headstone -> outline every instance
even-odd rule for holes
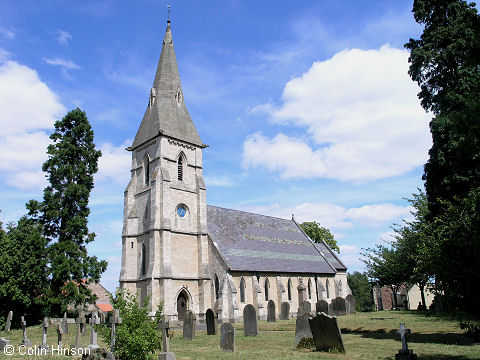
[[[355,299],[353,295],[352,294],[348,294],[345,299],[346,305],[347,314],[352,314],[356,313],[356,308]]]
[[[170,328],[170,324],[168,320],[168,316],[166,315],[162,315],[161,321],[159,324],[159,328],[161,329],[162,335],[162,351],[163,351],[159,356],[159,360],[175,360],[176,358],[174,353],[170,352],[168,332]]]
[[[23,346],[28,347],[32,346],[32,342],[31,341],[28,337],[27,334],[27,330],[26,323],[24,319],[24,316],[21,316],[21,323],[23,334],[22,345],[25,345]]]
[[[71,347],[78,349],[76,348],[81,348],[81,344],[82,326],[82,322],[86,321],[85,320],[83,312],[83,310],[80,310],[80,311],[77,318],[76,319],[76,323],[77,331],[76,335],[75,344]]]
[[[111,353],[113,353],[115,345],[116,333],[116,326],[122,323],[122,319],[119,315],[119,311],[118,309],[114,309],[112,315],[110,319],[111,327],[111,348],[110,346]]]
[[[267,306],[267,322],[274,322],[276,321],[275,304],[273,300],[269,300]]]
[[[0,351],[3,352],[4,352],[4,350],[6,346],[10,346],[11,341],[4,338],[0,338]]]
[[[307,301],[306,288],[305,284],[303,284],[303,280],[301,277],[299,280],[299,285],[297,286],[298,294],[298,304],[302,304],[303,302]]]
[[[217,324],[216,319],[214,313],[212,309],[207,309],[205,317],[206,318],[207,334],[208,335],[216,335],[217,333]]]
[[[64,329],[62,325],[62,324],[59,323],[57,328],[58,344],[58,345],[60,348],[63,347],[63,339]]]
[[[409,349],[408,350],[408,346],[406,336],[408,333],[409,335],[411,331],[410,329],[406,329],[404,323],[400,323],[400,329],[396,332],[400,334],[401,338],[402,345],[402,349],[400,349],[398,354],[395,355],[395,360],[415,360],[418,358],[416,354],[413,353],[413,350]]]
[[[346,304],[345,299],[344,299],[340,297],[335,297],[337,298],[333,299],[331,303],[332,303],[333,315],[336,316],[342,316],[346,315]]]
[[[85,336],[87,332],[87,324],[88,322],[86,317],[85,316],[84,312],[83,311],[81,312],[83,316],[81,320],[81,332],[82,336]]]
[[[196,324],[196,316],[191,310],[187,310],[184,316],[183,325],[183,338],[186,340],[194,340],[195,338]]]
[[[12,311],[8,311],[10,312],[8,313],[5,327],[5,332],[10,332],[12,319],[13,317],[13,313]]]
[[[247,305],[246,305],[243,311],[244,332],[244,336],[257,336],[258,334],[258,327],[257,312],[254,306],[250,304],[249,304]]]
[[[104,324],[106,319],[105,318],[105,313],[102,311],[99,312],[100,323],[103,324]]]
[[[308,320],[311,315],[310,312],[300,312],[297,316],[295,328],[295,348],[313,348],[313,338],[312,333],[310,329],[310,325]]]
[[[95,325],[96,325],[100,324],[100,320],[97,312],[93,312],[89,322],[91,325],[91,339],[88,348],[93,349],[98,349],[99,347],[97,342],[98,340],[98,335],[96,331],[95,330]]]
[[[63,330],[63,334],[68,334],[68,323],[67,314],[65,311],[64,314],[62,324],[63,329],[61,330]]]
[[[287,320],[289,319],[290,311],[290,305],[288,302],[284,302],[281,304],[280,319],[281,320]]]
[[[42,336],[40,349],[47,349],[47,351],[49,347],[47,343],[47,332],[49,325],[48,319],[46,317],[43,319],[42,326]]]
[[[220,333],[221,331],[220,346],[220,347],[222,351],[230,351],[234,352],[235,350],[235,329],[231,323],[225,323],[221,325]]]
[[[306,314],[309,315],[311,315],[311,306],[310,302],[306,301],[302,303],[301,304],[297,312],[297,317],[300,316],[302,316]]]
[[[328,302],[324,300],[318,300],[316,304],[316,314],[322,312],[327,314],[329,313],[328,308]]]
[[[345,350],[339,326],[338,325],[336,316],[330,316],[323,313],[319,313],[314,317],[309,319],[310,328],[312,333],[315,344],[316,351],[328,351],[333,349],[341,352],[345,352]]]

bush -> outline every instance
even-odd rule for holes
[[[466,331],[467,335],[471,337],[476,341],[480,341],[480,321],[463,321],[459,324],[461,329]]]
[[[151,319],[149,315],[148,298],[141,305],[138,298],[139,294],[132,294],[120,288],[116,293],[116,297],[111,299],[115,309],[119,310],[122,323],[117,325],[115,346],[113,351],[117,358],[132,360],[145,360],[154,359],[155,352],[161,349],[161,334],[159,333],[157,321]],[[107,343],[111,343],[111,328],[105,324],[98,326],[99,333]],[[160,317],[162,309],[160,305],[156,315],[156,319]]]

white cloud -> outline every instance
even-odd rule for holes
[[[367,224],[371,223],[386,222],[396,218],[403,218],[407,217],[410,213],[411,207],[400,206],[386,203],[380,204],[367,205],[357,208],[352,208],[348,210],[346,214],[348,218],[361,223]]]
[[[340,254],[339,256],[343,263],[346,265],[350,272],[357,270],[361,270],[364,264],[361,260],[361,250],[357,246],[353,245],[339,245],[340,250]]]
[[[131,144],[131,140],[127,140],[119,146],[115,146],[110,143],[105,143],[101,144],[100,149],[102,153],[98,163],[99,169],[96,179],[101,180],[111,180],[122,185],[126,186],[130,179],[131,157],[131,153],[124,149]]]
[[[65,46],[67,46],[69,41],[72,37],[70,33],[64,30],[63,30],[60,29],[55,32],[57,41],[62,45]]]
[[[0,27],[0,36],[1,36],[10,40],[14,39],[15,37],[15,33],[1,26]]]
[[[362,182],[403,174],[425,163],[431,142],[428,126],[429,116],[422,110],[416,95],[419,89],[408,76],[408,52],[386,46],[378,50],[345,50],[322,62],[315,62],[305,74],[290,81],[285,86],[282,97],[282,105],[277,109],[269,103],[255,107],[253,111],[265,111],[275,123],[306,127],[312,146],[303,139],[287,136],[281,133],[271,139],[257,132],[245,139],[242,164],[246,167],[264,167],[268,170],[280,172],[283,178],[312,178],[317,177]]]
[[[226,176],[214,176],[210,177],[206,176],[204,179],[207,187],[228,187],[233,186],[235,185],[235,181],[231,178]]]
[[[73,61],[69,59],[55,58],[43,58],[44,62],[50,65],[58,66],[64,69],[80,69],[80,67]]]
[[[43,188],[46,182],[44,175],[41,171],[42,164],[46,159],[46,149],[50,141],[49,136],[42,130],[53,128],[54,122],[65,112],[65,108],[60,102],[57,95],[41,80],[35,70],[11,60],[0,60],[0,169],[2,173],[2,180],[7,184],[22,189]]]

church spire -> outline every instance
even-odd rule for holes
[[[177,63],[174,48],[170,24],[170,20],[168,20],[160,57],[150,95],[149,102],[139,129],[136,135],[131,149],[135,148],[141,145],[160,134],[198,146],[204,146],[185,105]]]

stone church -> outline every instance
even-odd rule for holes
[[[294,315],[298,306],[297,287],[301,280],[307,288],[307,298],[313,304],[322,298],[328,302],[335,297],[346,297],[350,292],[346,277],[346,267],[325,243],[313,243],[293,218],[289,220],[207,205],[207,193],[203,175],[202,151],[205,147],[186,108],[175,54],[169,20],[158,65],[145,112],[132,145],[127,150],[132,153],[131,179],[124,193],[124,216],[122,240],[122,264],[120,276],[120,286],[132,292],[140,292],[142,300],[148,295],[153,312],[162,301],[163,311],[172,319],[182,319],[187,309],[197,313],[197,319],[202,320],[207,309],[211,307],[222,321],[235,321],[242,317],[244,305],[251,304],[255,306],[261,319],[266,319],[267,301],[273,300],[278,315],[281,302],[289,302]]]

